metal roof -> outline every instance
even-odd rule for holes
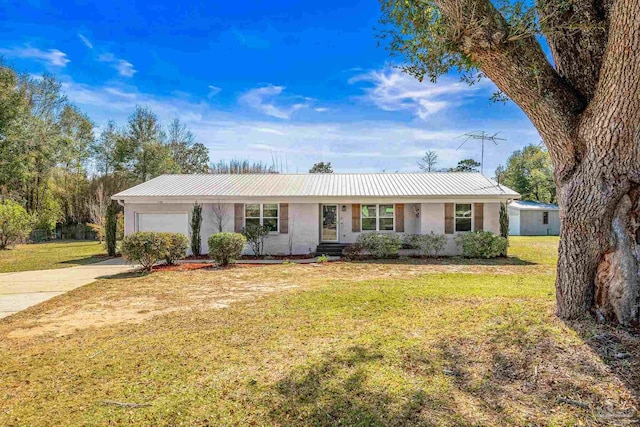
[[[113,199],[144,197],[312,197],[411,197],[455,196],[486,196],[519,197],[518,193],[491,180],[478,173],[440,172],[436,173],[369,173],[295,174],[223,174],[163,175],[114,195]]]
[[[535,201],[515,200],[508,204],[509,208],[514,208],[520,210],[543,210],[547,211],[552,210],[559,210],[558,205]]]

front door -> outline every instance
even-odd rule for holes
[[[338,222],[338,205],[326,205],[322,204],[321,207],[321,241],[328,242],[337,242],[339,237]]]

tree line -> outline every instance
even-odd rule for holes
[[[63,92],[61,82],[49,74],[36,77],[20,73],[5,64],[0,65],[0,201],[10,200],[22,206],[32,216],[34,229],[53,231],[58,223],[68,225],[86,223],[101,224],[104,220],[111,195],[164,173],[276,173],[275,169],[265,164],[239,160],[221,161],[210,164],[208,148],[196,140],[193,134],[179,118],[163,124],[152,110],[144,106],[136,106],[124,124],[110,120],[99,128],[91,119],[68,99]]]
[[[556,185],[553,179],[553,166],[549,153],[543,146],[531,144],[513,152],[507,160],[506,166],[499,165],[495,172],[495,181],[506,186],[520,193],[523,199],[551,203],[557,203]],[[455,167],[442,169],[437,168],[438,156],[435,151],[429,150],[417,163],[420,170],[424,172],[479,172],[480,163],[472,159],[461,159]]]

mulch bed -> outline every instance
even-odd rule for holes
[[[239,257],[237,261],[248,260],[290,260],[310,259],[315,258],[308,254],[304,255],[273,255],[258,257],[251,255],[243,255]],[[211,260],[207,255],[203,255],[197,256],[190,255],[183,259],[188,260]]]
[[[153,267],[153,271],[186,271],[191,270],[210,269],[214,269],[218,267],[210,263],[186,263],[184,264],[169,265],[165,264],[159,265]]]

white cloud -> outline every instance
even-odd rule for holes
[[[314,111],[319,112],[325,112],[329,111],[329,108],[323,107],[318,107],[314,109]]]
[[[116,57],[111,53],[105,53],[98,56],[98,61],[108,63],[115,69],[116,69],[121,76],[126,77],[131,77],[138,71],[134,68],[133,64],[125,60]]]
[[[466,98],[474,95],[475,90],[485,85],[470,86],[465,83],[444,77],[434,84],[429,82],[422,82],[396,68],[387,68],[382,70],[369,72],[357,75],[348,81],[352,84],[364,82],[372,84],[365,88],[364,100],[374,104],[381,109],[387,111],[408,111],[419,118],[424,120],[428,117],[453,106],[459,105]]]
[[[87,37],[82,34],[78,33],[78,37],[80,38],[82,42],[87,48],[91,49],[95,48],[94,47],[92,43]]]
[[[71,61],[67,58],[67,54],[57,49],[50,49],[46,51],[36,48],[28,46],[24,47],[9,49],[0,49],[0,53],[10,57],[30,59],[33,59],[45,62],[48,65],[56,67],[64,67]]]
[[[258,88],[249,90],[239,97],[239,102],[266,115],[282,119],[290,119],[293,113],[301,109],[309,106],[309,99],[302,99],[306,102],[297,102],[286,105],[276,105],[274,99],[282,94],[286,87],[280,86],[269,85]]]

